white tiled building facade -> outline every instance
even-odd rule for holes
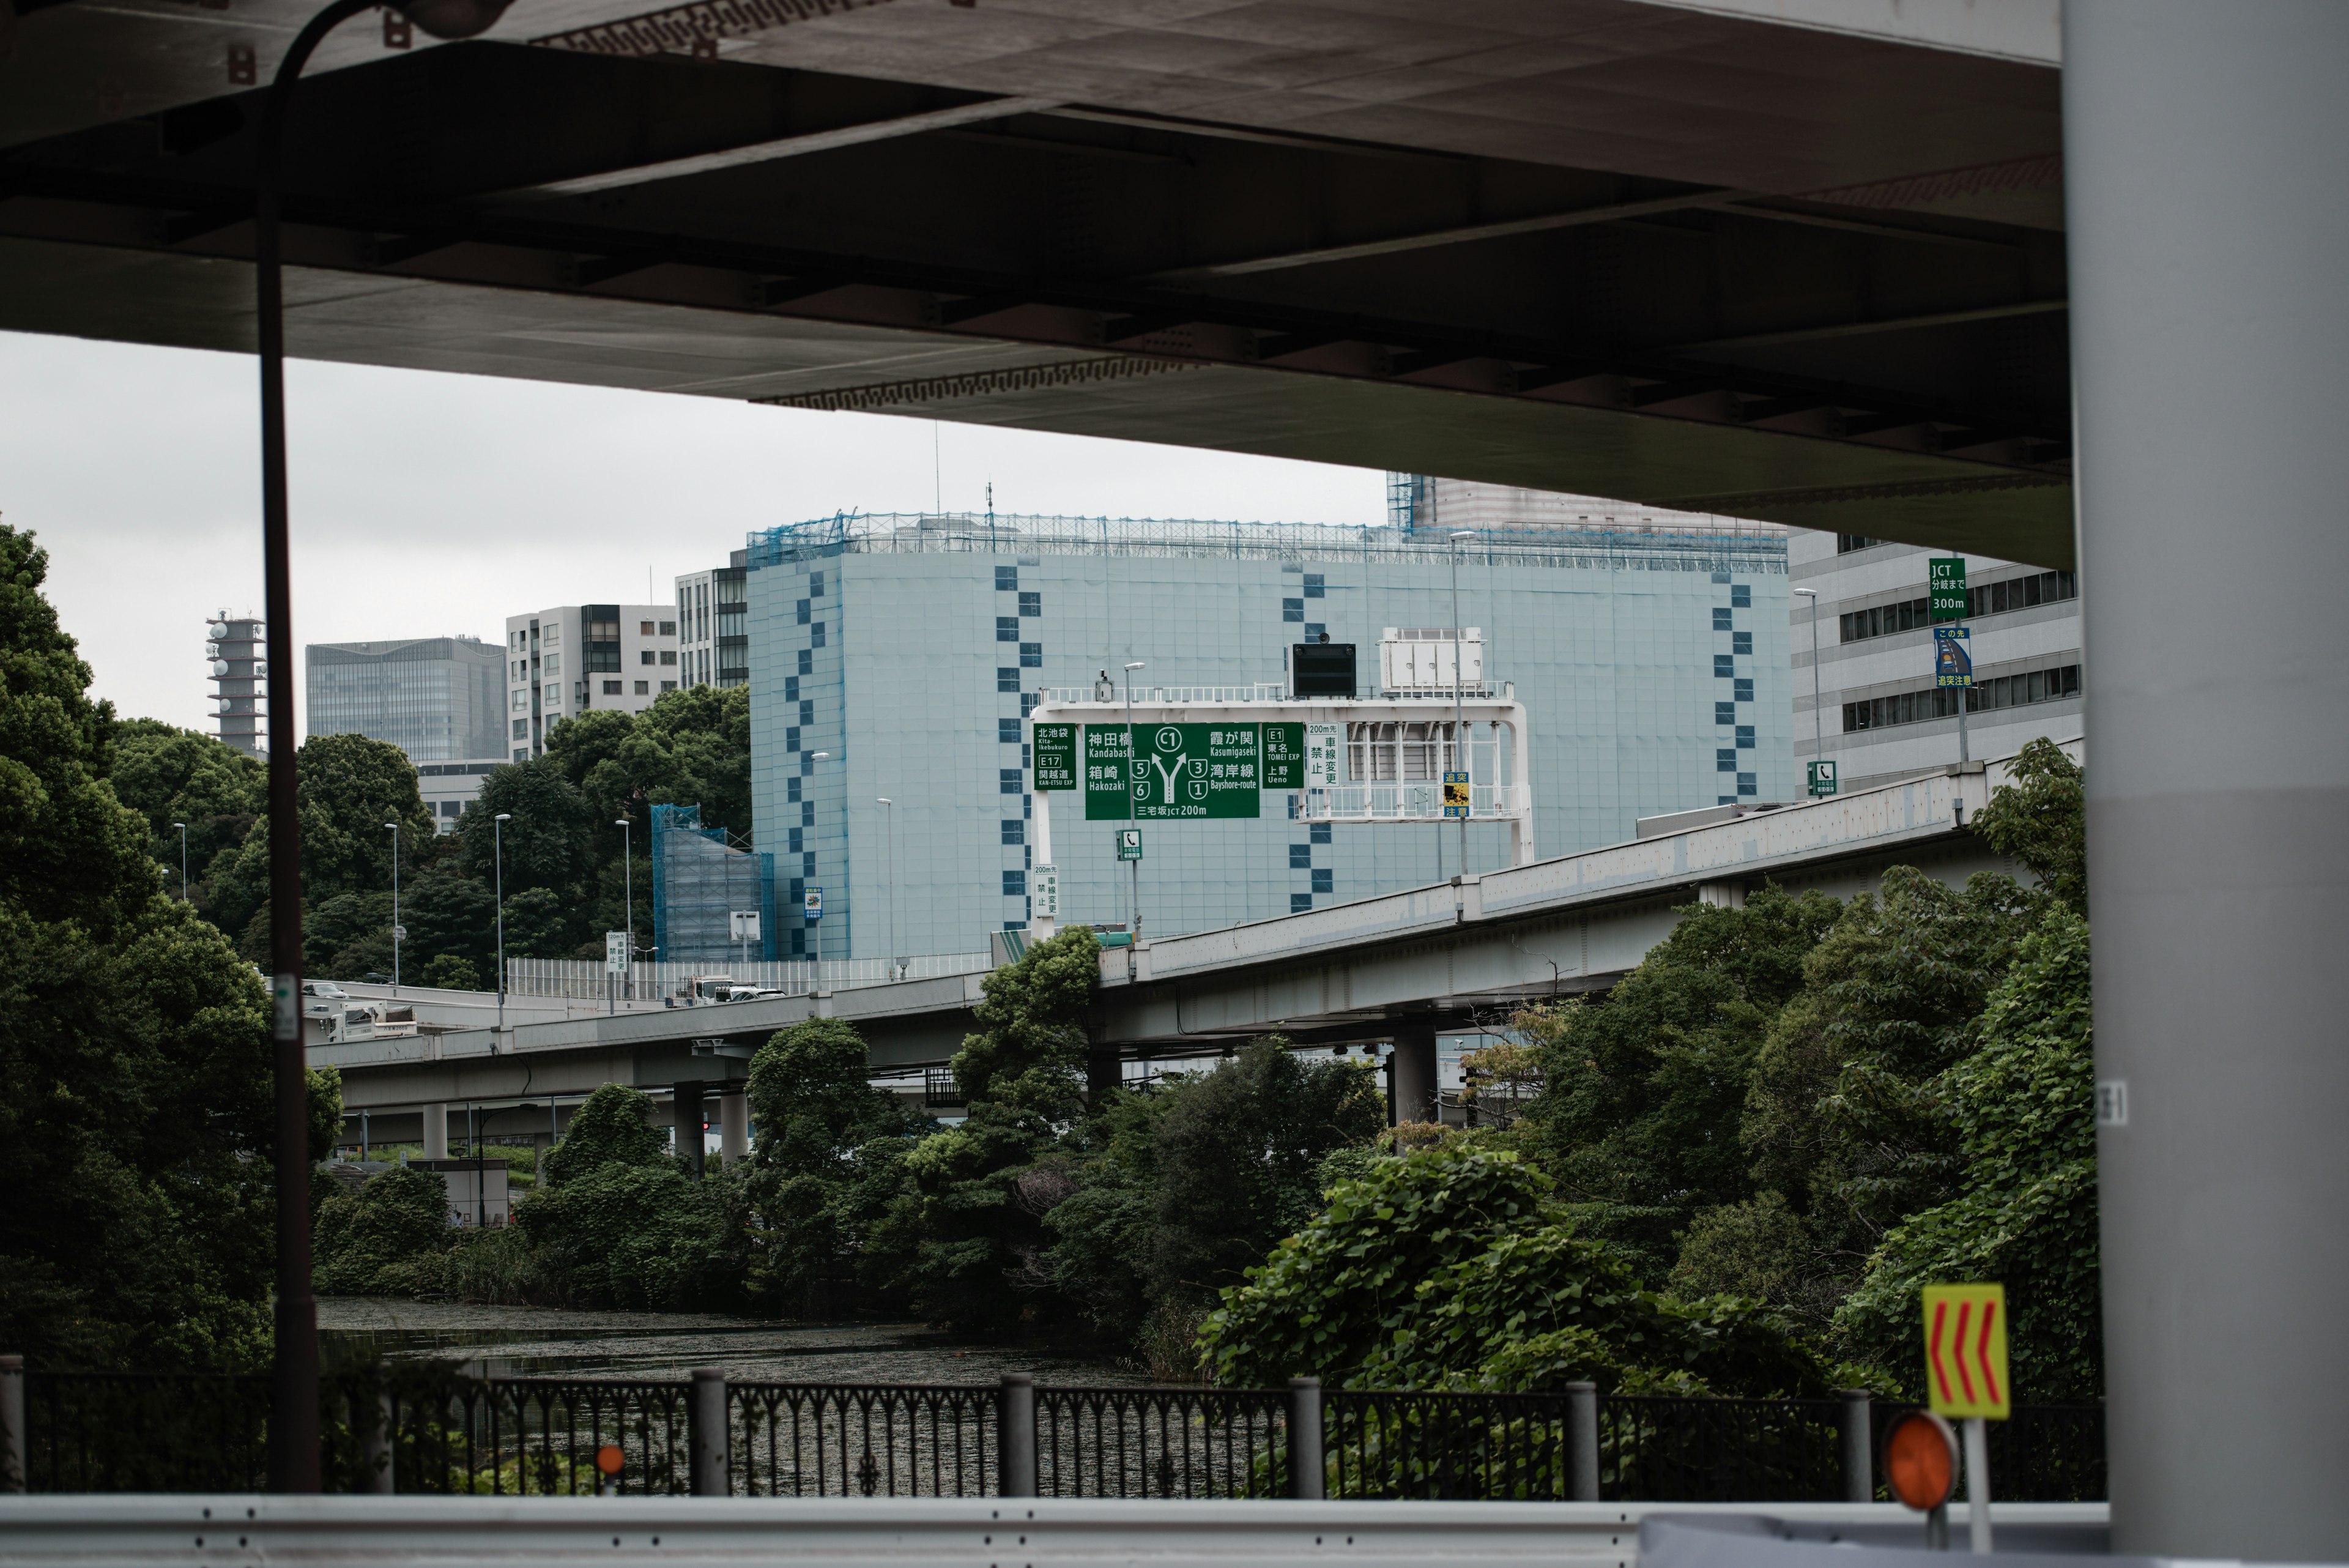
[[[678,689],[680,679],[677,607],[667,605],[587,605],[564,607],[508,618],[506,624],[506,691],[505,736],[510,761],[521,762],[543,753],[547,730],[564,719],[601,708],[642,712],[663,692]]]
[[[1932,624],[1925,607],[1928,560],[1952,552],[1799,529],[1789,537],[1795,755],[1806,763],[1823,753],[1836,762],[1844,793],[1943,767],[1960,760],[1958,691],[1936,689]],[[1966,622],[1976,684],[1965,715],[1966,750],[1975,761],[2009,755],[2037,736],[2069,742],[2084,733],[2082,629],[2075,574],[1968,556],[1967,576],[1972,612]],[[1803,589],[1816,590],[1816,648],[1825,657],[1814,659],[1813,608]],[[1815,730],[1814,667],[1819,680]]]

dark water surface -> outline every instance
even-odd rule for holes
[[[992,1384],[1004,1371],[1029,1371],[1046,1383],[1065,1386],[1138,1386],[1150,1381],[1139,1369],[1052,1352],[1048,1345],[974,1344],[914,1323],[808,1323],[747,1320],[716,1315],[477,1305],[388,1298],[326,1298],[318,1302],[322,1357],[328,1370],[383,1359],[454,1360],[478,1375],[673,1380],[698,1367],[719,1366],[734,1381],[803,1383]]]

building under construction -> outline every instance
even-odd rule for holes
[[[774,857],[746,846],[721,828],[702,826],[698,805],[655,805],[651,809],[655,957],[663,963],[725,965],[739,961],[761,961],[774,958]],[[744,940],[736,915],[756,913],[758,936]]]

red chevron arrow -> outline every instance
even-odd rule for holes
[[[1936,1302],[1934,1311],[1932,1327],[1929,1345],[1929,1355],[1943,1403],[1948,1404],[1956,1402],[1951,1391],[1948,1371],[1942,1362],[1942,1339],[1947,1309],[1947,1302]]]
[[[1983,1302],[1983,1312],[1975,1352],[1988,1394],[1988,1401],[1995,1406],[2003,1402],[1988,1352],[1998,1304],[1994,1299]],[[1962,1313],[1961,1331],[1962,1335]]]

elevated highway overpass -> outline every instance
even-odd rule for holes
[[[1209,1056],[1253,1036],[1278,1030],[1304,1045],[1393,1042],[1399,1106],[1421,1113],[1433,1091],[1435,1036],[1500,1021],[1526,1002],[1609,988],[1673,927],[1676,909],[1696,902],[1736,903],[1763,881],[1847,896],[1875,886],[1889,867],[1907,863],[1955,884],[1978,869],[2018,870],[1992,855],[1965,824],[2006,776],[1996,762],[1825,801],[1686,827],[1622,845],[1366,900],[1102,952],[1102,981],[1092,1027],[1095,1083],[1114,1082],[1124,1059]],[[976,1023],[983,976],[971,974],[753,1002],[513,1023],[505,1032],[481,1028],[311,1047],[312,1064],[339,1069],[348,1112],[366,1111],[378,1137],[411,1138],[425,1106],[472,1105],[498,1116],[496,1127],[527,1136],[547,1129],[554,1104],[616,1082],[667,1095],[686,1085],[685,1105],[715,1093],[731,1139],[749,1056],[775,1032],[816,1016],[849,1021],[867,1039],[876,1076],[915,1075],[945,1064]]]

